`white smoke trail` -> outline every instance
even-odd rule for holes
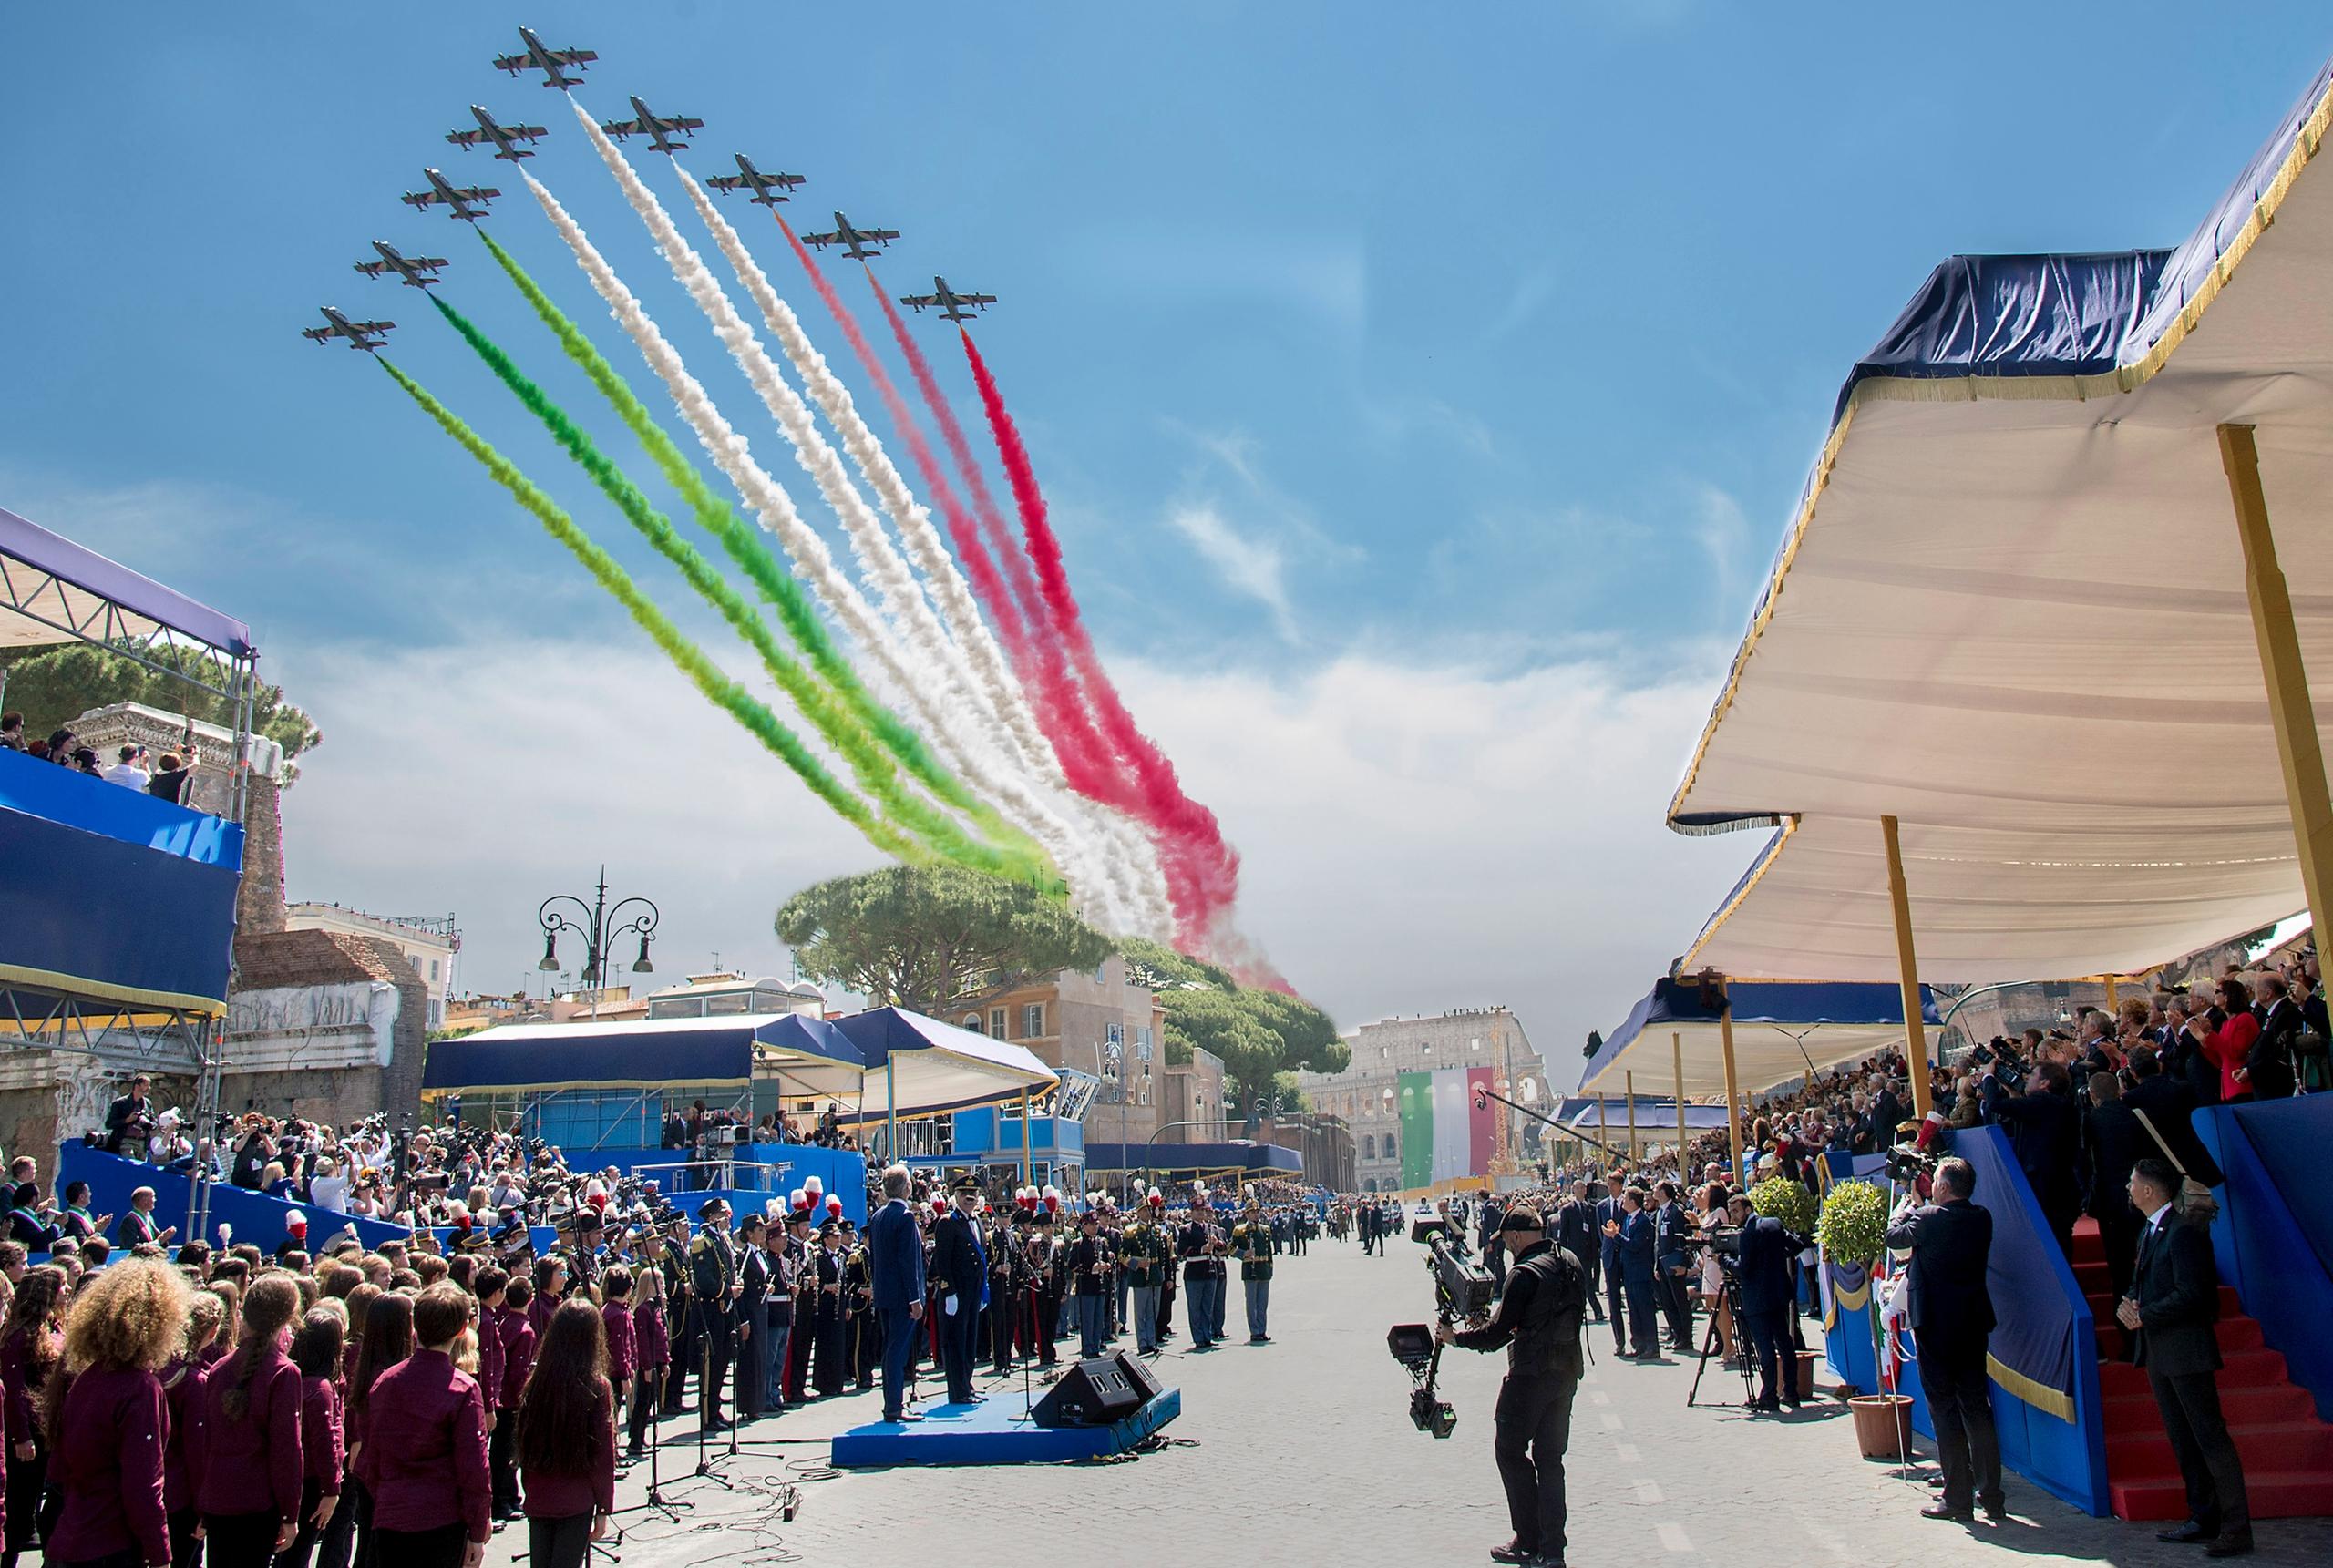
[[[1105,906],[1096,918],[1127,919],[1085,844],[1012,768],[999,765],[988,745],[959,736],[937,692],[910,673],[888,629],[837,567],[823,540],[803,522],[786,492],[753,460],[745,439],[734,430],[638,302],[564,208],[529,171],[519,173],[614,317],[665,385],[702,446],[735,486],[765,528],[777,537],[809,589],[872,658],[922,717],[924,730],[950,764],[1045,848],[1077,892]]]
[[[986,698],[989,710],[1007,727],[1021,759],[1063,805],[1111,844],[1104,860],[1117,878],[1122,900],[1146,917],[1147,934],[1172,931],[1172,915],[1150,837],[1133,821],[1070,790],[1056,758],[926,508],[917,501],[842,382],[833,372],[738,234],[694,178],[675,165],[682,185],[763,319],[893,523],[928,585],[954,642],[948,649],[965,684]],[[878,534],[882,549],[889,552],[889,541]]]

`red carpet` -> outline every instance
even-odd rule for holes
[[[2333,1515],[2333,1427],[2317,1419],[2309,1393],[2287,1380],[2283,1356],[2265,1346],[2258,1322],[2244,1315],[2235,1288],[2223,1286],[2218,1339],[2225,1364],[2217,1379],[2224,1413],[2243,1460],[2251,1511],[2256,1518]],[[2184,1485],[2143,1369],[2128,1365],[2128,1333],[2114,1322],[2111,1280],[2094,1221],[2083,1218],[2075,1230],[2074,1269],[2097,1321],[2111,1500],[2116,1516],[2133,1521],[2177,1521],[2186,1516]]]

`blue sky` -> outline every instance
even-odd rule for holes
[[[533,169],[575,210],[742,425],[752,404],[548,90],[489,68],[519,22],[601,54],[579,97],[604,118],[630,94],[708,121],[692,166],[709,174],[735,149],[809,177],[792,210],[904,230],[881,278],[900,293],[937,272],[1004,298],[979,334],[1033,446],[1090,618],[1194,778],[1218,780],[1259,890],[1258,936],[1346,1018],[1524,998],[1564,1038],[1599,1021],[1682,946],[1740,863],[1739,848],[1667,842],[1658,816],[1849,365],[1947,253],[2174,243],[2204,210],[2333,44],[2323,6],[2273,0],[2198,15],[2169,5],[1755,5],[1689,0],[1439,7],[1383,4],[788,6],[701,3],[533,7],[12,6],[0,23],[0,77],[14,111],[0,169],[16,219],[0,261],[11,308],[0,331],[0,501],[245,616],[332,738],[311,777],[313,846],[293,845],[294,892],[467,913],[480,958],[474,983],[503,989],[529,919],[489,867],[523,825],[480,827],[474,795],[494,774],[412,755],[416,734],[570,774],[557,733],[478,733],[505,724],[597,727],[588,790],[537,824],[542,873],[603,853],[653,882],[709,831],[688,812],[642,825],[664,787],[610,820],[606,801],[717,742],[683,690],[641,672],[635,712],[605,708],[640,653],[619,615],[356,355],[294,336],[323,302],[401,320],[396,353],[620,548],[614,528],[412,294],[350,272],[372,236],[453,258],[447,290],[579,411],[591,407],[461,226],[396,204],[426,161],[477,180],[502,168],[439,140],[472,103],[552,128]],[[766,895],[859,854],[773,784],[769,823],[786,841],[684,929],[701,949],[766,950]],[[595,332],[604,321],[537,213],[506,199],[493,228]],[[1362,772],[1323,781],[1299,753],[1258,758],[1221,734],[1260,713]],[[345,842],[393,808],[439,856],[358,855]],[[1373,892],[1434,909],[1433,940],[1396,918],[1346,931],[1344,909]],[[1350,811],[1308,852],[1285,805],[1317,788]],[[1539,815],[1583,835],[1465,835],[1449,820]],[[719,794],[760,789],[752,754],[722,752]],[[1651,889],[1618,934],[1605,903],[1615,876]],[[481,671],[527,671],[526,701],[475,690]],[[780,246],[763,245],[779,287],[805,295]],[[1509,758],[1510,730],[1538,736],[1547,752]]]

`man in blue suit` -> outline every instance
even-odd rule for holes
[[[1754,1214],[1748,1195],[1737,1193],[1729,1199],[1729,1219],[1740,1229],[1736,1273],[1744,1328],[1758,1358],[1762,1389],[1752,1409],[1774,1413],[1785,1403],[1794,1409],[1800,1403],[1794,1357],[1778,1392],[1778,1368],[1790,1328],[1790,1315],[1795,1304],[1790,1244],[1780,1220]]]
[[[1621,1358],[1643,1361],[1660,1359],[1656,1326],[1655,1288],[1655,1226],[1651,1216],[1645,1212],[1646,1194],[1640,1187],[1629,1186],[1621,1195],[1621,1218],[1606,1225],[1606,1235],[1617,1242],[1618,1266],[1628,1305],[1629,1339],[1636,1348],[1619,1352]]]
[[[940,1297],[940,1346],[950,1404],[963,1405],[977,1402],[972,1370],[976,1358],[975,1325],[988,1302],[988,1266],[977,1218],[982,1192],[978,1180],[970,1174],[959,1178],[951,1188],[955,1205],[936,1224],[930,1268]]]
[[[1623,1203],[1624,1176],[1616,1170],[1608,1178],[1608,1194],[1596,1204],[1596,1219],[1599,1238],[1598,1266],[1608,1307],[1616,1354],[1625,1356],[1629,1351],[1623,1281],[1621,1277],[1619,1228],[1627,1212]]]
[[[884,1421],[921,1420],[923,1416],[905,1409],[906,1367],[912,1327],[922,1316],[926,1279],[920,1233],[907,1203],[910,1181],[907,1168],[895,1164],[884,1171],[882,1182],[886,1201],[867,1227],[867,1245],[872,1275],[873,1304],[880,1317],[884,1333],[881,1370]]]

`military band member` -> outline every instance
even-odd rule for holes
[[[997,1214],[986,1237],[990,1298],[985,1323],[990,1340],[992,1366],[998,1376],[1010,1372],[1014,1357],[1013,1348],[1020,1313],[1018,1294],[1023,1242],[1016,1214]]]
[[[1144,1212],[1131,1218],[1121,1237],[1122,1269],[1129,1289],[1129,1310],[1136,1334],[1138,1355],[1157,1354],[1161,1290],[1173,1275],[1172,1250],[1162,1227],[1155,1216],[1157,1211],[1146,1203]]]
[[[1188,1215],[1177,1237],[1177,1255],[1184,1260],[1184,1277],[1194,1349],[1210,1348],[1221,1336],[1220,1315],[1223,1289],[1222,1238],[1204,1188],[1196,1189]]]
[[[1116,1263],[1110,1242],[1101,1232],[1102,1214],[1091,1207],[1080,1216],[1078,1238],[1066,1250],[1064,1266],[1074,1301],[1082,1358],[1101,1357],[1105,1344],[1108,1306]]]
[[[818,1246],[813,1256],[817,1301],[811,1383],[820,1399],[843,1394],[848,1380],[845,1324],[844,1261],[839,1222],[827,1221],[818,1228]]]
[[[722,1416],[722,1391],[726,1382],[734,1349],[735,1304],[741,1291],[735,1248],[728,1233],[730,1212],[725,1200],[709,1197],[699,1211],[701,1228],[690,1245],[693,1316],[702,1338],[697,1351],[702,1359],[699,1394],[702,1421],[706,1431],[725,1431],[730,1423]]]
[[[1272,1224],[1263,1215],[1257,1199],[1250,1194],[1240,1220],[1231,1229],[1232,1248],[1239,1259],[1250,1345],[1271,1343],[1266,1329],[1276,1238]]]
[[[786,1401],[796,1405],[808,1399],[811,1361],[816,1346],[822,1294],[818,1286],[817,1255],[818,1249],[812,1232],[813,1217],[806,1200],[796,1200],[787,1221],[788,1244],[795,1257],[793,1325],[788,1342],[783,1388]]]
[[[735,1314],[737,1378],[735,1409],[740,1420],[757,1419],[765,1411],[767,1383],[767,1358],[770,1343],[766,1307],[774,1276],[765,1247],[766,1220],[762,1214],[748,1213],[741,1223],[738,1253],[739,1290]]]
[[[1064,1297],[1059,1277],[1059,1250],[1053,1234],[1053,1220],[1051,1213],[1041,1210],[1032,1216],[1030,1233],[1025,1253],[1028,1314],[1022,1348],[1024,1355],[1033,1355],[1038,1366],[1057,1365],[1055,1332]]]
[[[664,1276],[667,1327],[671,1341],[663,1406],[664,1414],[678,1414],[686,1409],[685,1385],[687,1377],[701,1369],[697,1353],[700,1338],[691,1284],[693,1267],[689,1255],[690,1239],[686,1217],[676,1214],[667,1222],[667,1240],[659,1263]]]
[[[882,1323],[874,1309],[871,1258],[853,1223],[844,1219],[839,1224],[844,1266],[846,1381],[854,1380],[860,1392],[874,1389],[881,1359]]]

